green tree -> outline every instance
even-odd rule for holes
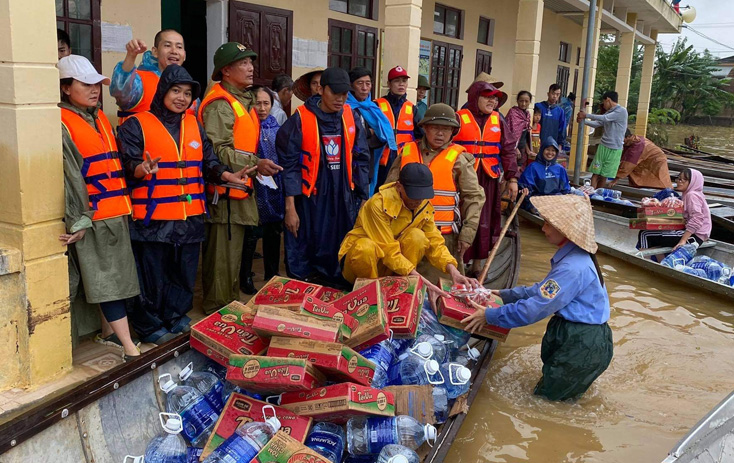
[[[619,59],[619,46],[614,43],[614,36],[610,35],[604,35],[600,44],[595,85],[595,91],[594,100],[599,103],[604,92],[615,89]],[[643,53],[641,47],[637,46],[634,53],[633,58],[631,74],[631,83],[628,101],[627,108],[630,113],[636,113],[637,109],[640,85]]]

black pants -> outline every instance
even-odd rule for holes
[[[274,276],[279,274],[281,237],[282,231],[282,222],[271,222],[257,226],[247,226],[242,256],[242,263],[240,269],[240,284],[246,280],[250,275],[252,271],[252,264],[258,239],[263,238],[264,279],[267,281]]]
[[[200,249],[200,243],[177,245],[165,243],[132,241],[132,247],[138,272],[141,294],[134,298],[128,307],[129,311],[128,316],[135,331],[142,338],[162,330],[161,335],[173,327],[192,309],[195,280],[197,273]]]
[[[644,249],[660,247],[675,247],[679,242],[685,231],[683,230],[640,230],[638,234],[638,242],[636,248],[639,249]],[[701,245],[703,241],[695,234],[688,239],[688,243],[693,243],[695,242]]]

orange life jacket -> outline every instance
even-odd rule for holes
[[[453,176],[453,167],[459,155],[467,150],[457,144],[451,144],[434,158],[428,166],[433,175],[434,198],[430,200],[435,210],[434,221],[442,234],[458,233],[457,219],[458,215],[458,192]],[[424,163],[422,154],[417,143],[412,142],[404,144],[400,154],[401,168],[410,163]]]
[[[317,193],[315,186],[317,181],[321,154],[321,143],[316,115],[303,105],[296,108],[301,120],[302,141],[301,146],[302,153],[301,157],[302,173],[302,194],[308,197]],[[349,105],[343,105],[342,117],[345,161],[350,187],[354,191],[354,183],[352,173],[352,153],[355,143],[356,131],[353,113]]]
[[[203,146],[198,124],[195,117],[189,114],[184,115],[181,123],[180,138],[178,145],[161,122],[151,112],[143,112],[132,116],[138,119],[143,133],[144,143],[143,152],[150,154],[151,158],[162,157],[158,164],[159,169],[157,173],[146,175],[138,186],[132,189],[133,216],[134,220],[143,220],[146,225],[152,220],[184,220],[191,216],[200,215],[206,213],[203,174]]]
[[[90,209],[94,211],[93,217],[94,221],[129,215],[132,209],[114,135],[110,123],[103,112],[99,111],[95,123],[97,131],[81,116],[70,110],[62,108],[61,114],[62,123],[67,129],[75,145],[84,159],[81,172],[85,180],[89,199]]]
[[[480,163],[488,175],[493,178],[499,178],[502,173],[500,154],[501,148],[501,133],[500,116],[499,112],[495,111],[490,114],[483,128],[481,130],[472,113],[467,109],[463,109],[457,112],[460,120],[461,127],[458,133],[452,141],[465,147],[466,151],[474,155],[475,159],[475,171],[478,171]]]
[[[375,102],[383,113],[387,118],[394,132],[398,149],[398,152],[405,143],[414,141],[414,129],[413,118],[414,106],[411,102],[406,100],[402,106],[396,123],[391,106],[387,99],[383,98],[379,98]],[[387,166],[391,149],[386,145],[381,155],[380,165]]]
[[[117,114],[118,118],[118,126],[130,117],[140,112],[149,111],[156,92],[160,77],[155,71],[147,71],[138,69],[137,72],[141,79],[142,87],[143,91],[141,97],[135,105],[126,111],[118,110]],[[196,103],[193,103],[192,106],[187,109],[187,114],[196,115],[195,108]]]
[[[203,113],[207,105],[213,101],[223,99],[229,103],[235,116],[235,121],[233,131],[234,148],[236,153],[242,155],[257,155],[257,151],[260,129],[260,123],[254,108],[248,113],[241,103],[218,82],[212,86],[210,91],[201,102],[198,115],[199,121],[203,123]],[[229,188],[225,185],[207,185],[207,194],[216,194],[220,197],[241,200],[248,198],[253,187],[252,178],[247,178],[246,190]]]

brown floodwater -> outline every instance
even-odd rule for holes
[[[507,341],[498,348],[485,381],[446,460],[451,463],[500,462],[600,462],[609,463],[660,462],[683,435],[704,415],[734,388],[734,307],[731,302],[660,279],[622,261],[600,254],[599,259],[610,296],[611,312],[610,324],[614,337],[614,358],[609,368],[576,403],[553,403],[531,395],[541,371],[540,346],[547,320],[511,332]],[[555,249],[548,244],[540,231],[523,223],[520,284],[531,284],[543,278],[549,270],[549,261]]]
[[[726,155],[730,157],[734,157],[734,127],[700,126],[682,125],[673,126],[668,128],[669,140],[669,146],[674,147],[684,143],[684,139],[694,134],[700,138],[700,149],[709,152],[721,155]]]

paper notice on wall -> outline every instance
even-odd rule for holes
[[[101,47],[103,52],[126,52],[126,43],[133,39],[132,27],[127,25],[122,25],[104,22],[101,22]]]
[[[328,42],[323,41],[310,40],[294,37],[293,42],[292,67],[299,67],[308,68],[319,67],[327,67],[328,61]]]

